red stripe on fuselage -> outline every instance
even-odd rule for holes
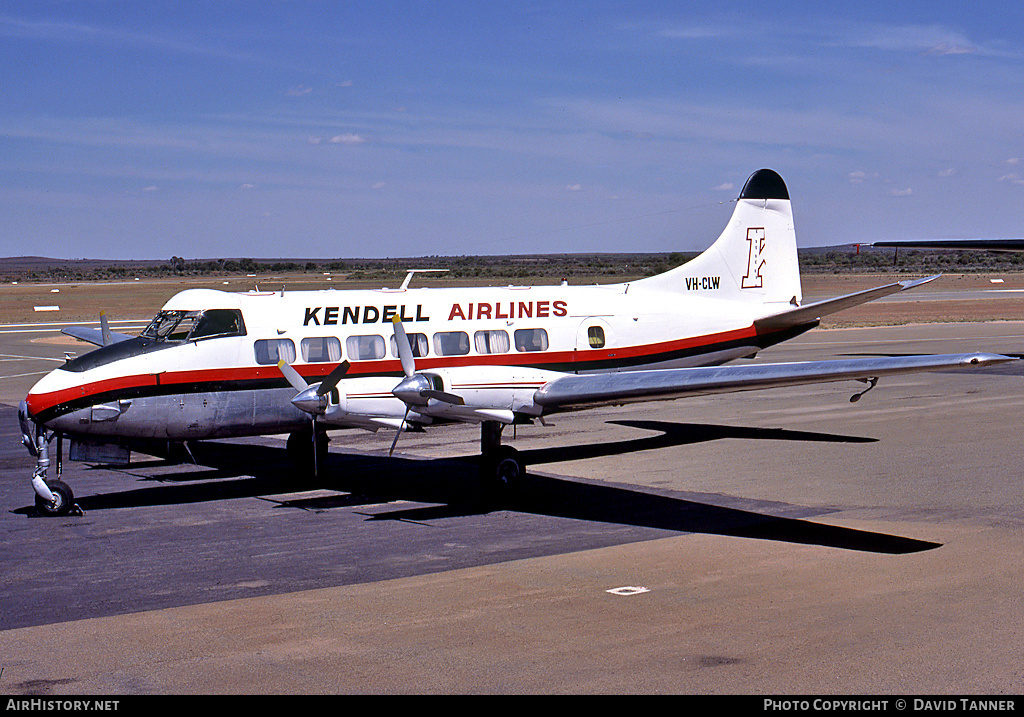
[[[598,349],[589,348],[567,351],[521,352],[416,358],[417,370],[472,366],[527,366],[541,368],[548,366],[572,366],[574,370],[585,370],[588,366],[606,364],[643,364],[637,360],[747,339],[756,339],[758,335],[754,326],[742,329],[701,336],[633,346]],[[104,395],[106,400],[116,400],[117,394],[136,395],[142,390],[152,387],[222,384],[225,390],[231,390],[228,384],[258,381],[285,379],[275,365],[237,368],[217,368],[142,374],[106,379],[47,393],[30,393],[26,399],[30,413],[36,415],[68,403],[85,404],[89,397]],[[345,377],[354,377],[391,374],[400,375],[402,371],[399,359],[353,361]],[[338,364],[325,363],[294,366],[306,380],[314,383],[326,377]]]

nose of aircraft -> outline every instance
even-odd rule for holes
[[[26,407],[30,416],[37,418],[69,396],[68,391],[73,385],[73,381],[66,371],[54,370],[39,379],[30,389],[25,400]]]

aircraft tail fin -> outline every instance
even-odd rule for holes
[[[762,304],[798,304],[803,300],[797,256],[795,229],[788,190],[781,176],[769,169],[760,169],[752,174],[743,187],[728,225],[714,244],[691,261],[665,273],[638,282],[646,287],[661,290],[691,293],[708,297]]]

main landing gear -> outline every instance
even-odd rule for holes
[[[481,425],[481,476],[498,490],[503,490],[519,481],[526,473],[525,465],[518,451],[513,447],[501,444],[501,434],[505,424],[495,421],[484,421]]]

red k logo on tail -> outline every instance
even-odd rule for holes
[[[741,288],[762,288],[762,279],[761,270],[766,262],[760,257],[765,245],[765,228],[747,228],[747,240],[749,247],[747,273],[742,277]]]

